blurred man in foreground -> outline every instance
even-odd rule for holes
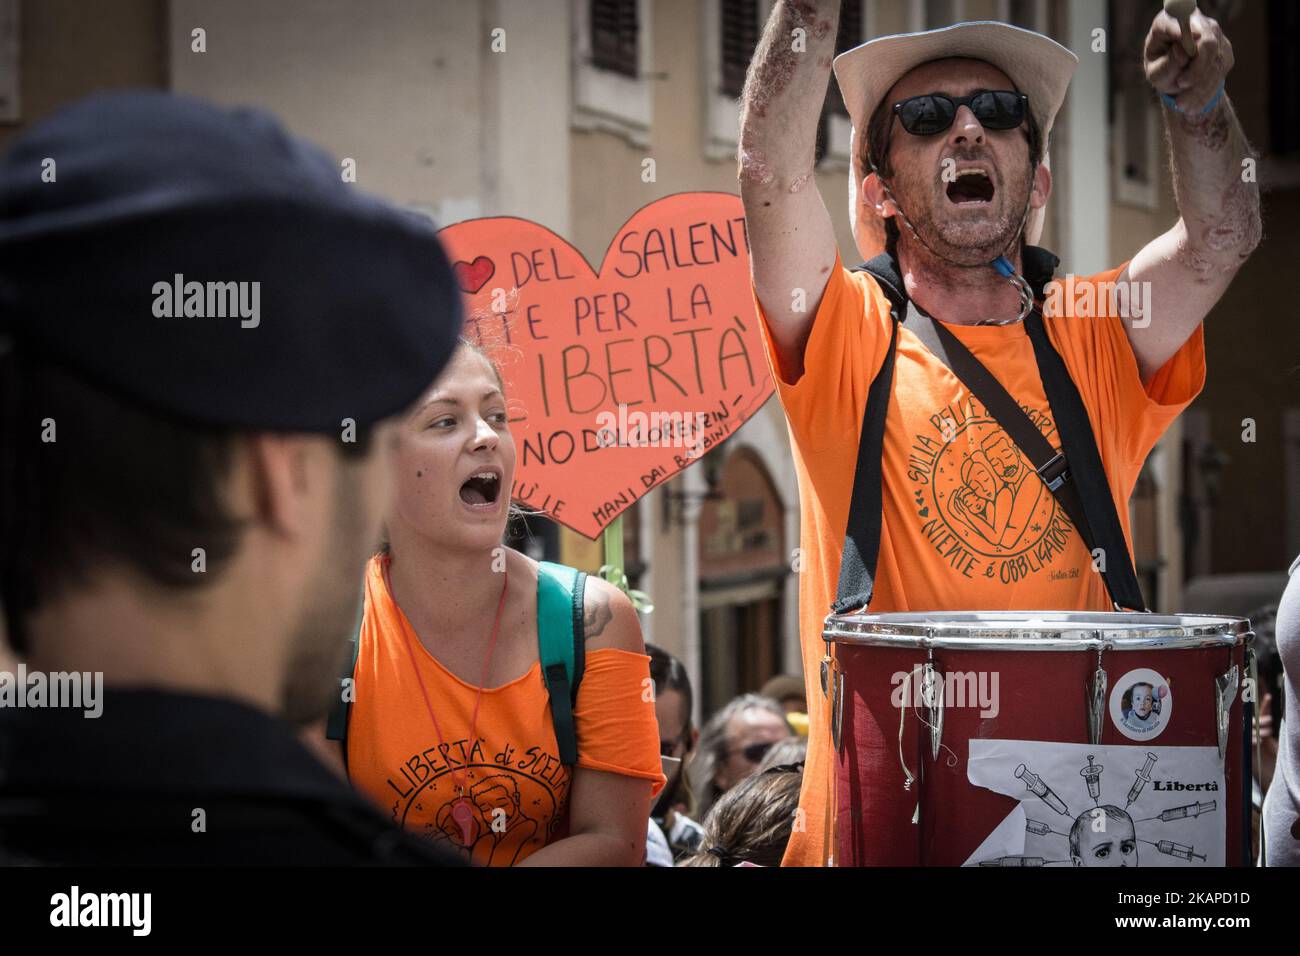
[[[337,164],[260,112],[224,110],[164,93],[130,93],[81,100],[29,132],[0,163],[0,581],[8,636],[22,663],[0,699],[0,848],[8,860],[69,864],[438,862],[442,859],[391,827],[297,741],[294,729],[326,713],[358,601],[362,567],[377,538],[389,481],[391,422],[430,385],[452,352],[462,319],[457,287],[430,224],[343,185]]]

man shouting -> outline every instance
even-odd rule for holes
[[[1195,55],[1185,53],[1179,22],[1161,12],[1152,25],[1144,47],[1145,74],[1162,97],[1180,219],[1129,261],[1098,275],[1045,286],[1058,260],[1024,241],[1025,224],[1050,198],[1053,178],[1043,160],[1077,57],[1047,37],[1000,23],[983,22],[873,40],[837,57],[834,67],[854,128],[854,147],[864,175],[854,195],[855,214],[885,219],[888,252],[867,271],[849,271],[840,259],[829,214],[812,181],[816,128],[832,62],[839,5],[835,0],[778,0],[756,52],[743,93],[738,168],[752,251],[752,277],[772,370],[789,423],[802,496],[801,633],[812,725],[800,814],[785,865],[821,865],[829,854],[830,707],[818,684],[824,617],[832,610],[1081,609],[1142,608],[1131,561],[1127,502],[1143,462],[1159,437],[1202,387],[1205,371],[1201,323],[1261,238],[1258,189],[1242,180],[1242,158],[1252,155],[1223,86],[1234,57],[1219,25],[1197,13],[1190,19]],[[916,841],[915,833],[878,833],[873,841]],[[871,820],[873,795],[851,811]],[[902,770],[875,785],[902,788]]]

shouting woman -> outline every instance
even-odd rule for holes
[[[516,460],[501,373],[484,352],[465,342],[444,373],[401,424],[393,511],[387,519],[388,543],[366,568],[364,615],[354,669],[355,685],[344,747],[348,771],[354,785],[380,803],[396,823],[460,852],[467,860],[483,865],[638,865],[642,862],[650,800],[664,785],[652,686],[636,613],[623,592],[597,578],[539,562],[502,545]],[[568,651],[562,665],[543,658],[542,646]]]

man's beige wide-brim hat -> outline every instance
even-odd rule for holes
[[[1079,59],[1070,50],[1041,34],[997,21],[972,21],[923,32],[892,35],[871,40],[835,57],[834,71],[857,137],[864,135],[870,117],[892,86],[910,70],[929,61],[953,57],[965,57],[986,61],[1004,72],[1029,100],[1029,106],[1047,144],[1050,128],[1063,101]]]

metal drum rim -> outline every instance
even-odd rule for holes
[[[1246,643],[1252,634],[1247,618],[1199,614],[1151,614],[1136,612],[1050,611],[965,611],[961,612],[933,612],[927,621],[923,612],[905,613],[828,615],[824,624],[823,639],[827,642],[866,646],[902,648],[1029,651],[1135,650],[1228,647]],[[1046,624],[1058,624],[1070,637],[1053,636],[1043,633]],[[998,617],[998,628],[988,626],[975,615],[988,615]],[[1018,620],[1038,623],[1039,627],[1008,627],[1004,624]],[[961,616],[956,620],[934,620],[944,615]]]

